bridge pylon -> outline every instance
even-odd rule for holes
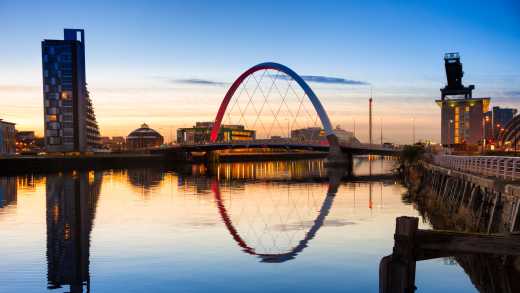
[[[346,171],[349,176],[352,175],[353,169],[353,157],[351,153],[344,153],[341,148],[338,137],[334,134],[326,136],[330,146],[328,155],[325,161],[326,167],[341,167],[346,168]]]

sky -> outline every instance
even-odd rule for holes
[[[178,127],[189,127],[196,121],[212,121],[228,87],[246,69],[261,62],[274,61],[288,66],[306,78],[327,111],[333,124],[349,130],[356,124],[356,135],[366,142],[368,130],[368,99],[371,89],[374,100],[374,116],[376,127],[382,125],[384,141],[411,143],[414,122],[417,139],[440,140],[440,111],[434,100],[440,96],[439,89],[445,85],[443,54],[447,52],[460,52],[464,68],[464,84],[475,84],[475,97],[491,97],[493,106],[520,108],[520,3],[516,1],[250,1],[52,1],[0,1],[0,119],[15,122],[18,130],[34,130],[39,134],[43,134],[43,107],[41,53],[41,40],[63,38],[63,28],[85,28],[87,79],[102,136],[126,135],[144,122],[162,133],[168,141]]]

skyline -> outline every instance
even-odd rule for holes
[[[212,121],[231,81],[248,68],[263,61],[274,61],[287,65],[303,76],[310,76],[308,82],[320,99],[334,124],[350,131],[355,118],[357,136],[366,141],[368,130],[368,98],[371,87],[374,99],[375,135],[379,134],[379,118],[383,119],[385,140],[393,142],[411,142],[411,118],[415,120],[417,139],[440,141],[440,110],[434,102],[445,82],[442,54],[453,51],[460,51],[465,71],[464,84],[476,84],[475,97],[492,97],[492,105],[518,108],[516,98],[520,97],[520,58],[512,52],[520,50],[519,5],[508,0],[494,6],[488,5],[468,6],[469,2],[401,5],[374,4],[334,3],[306,4],[278,3],[233,5],[229,2],[217,5],[209,2],[185,3],[169,3],[166,8],[156,2],[148,5],[136,4],[122,8],[114,3],[104,5],[96,1],[89,4],[57,2],[51,4],[35,2],[19,3],[0,1],[0,31],[5,43],[15,45],[0,47],[1,64],[0,75],[0,118],[17,124],[18,130],[36,130],[41,136],[43,127],[40,41],[59,38],[64,28],[86,29],[86,49],[87,79],[102,136],[126,135],[144,122],[162,133],[169,142],[170,128],[189,127],[197,121]],[[274,24],[255,12],[262,8],[279,23]],[[62,17],[53,19],[46,17],[55,10],[62,11]],[[462,10],[469,12],[455,19],[453,11]]]

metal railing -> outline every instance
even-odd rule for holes
[[[470,156],[448,155],[438,155],[434,157],[434,163],[438,165],[460,171],[481,175],[513,180],[520,179],[520,157],[490,156]]]

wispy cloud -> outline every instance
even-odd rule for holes
[[[326,76],[306,75],[301,75],[302,79],[308,82],[317,83],[333,84],[348,85],[370,85],[370,83],[364,81],[352,80],[343,78]],[[279,79],[291,79],[289,76],[285,75],[277,75],[278,80]]]
[[[513,90],[509,91],[506,91],[504,94],[508,96],[513,97],[515,98],[520,97],[520,90]]]
[[[204,79],[190,78],[188,79],[175,79],[171,80],[172,82],[177,83],[189,84],[200,85],[218,86],[222,86],[227,84],[224,82],[210,80]]]

